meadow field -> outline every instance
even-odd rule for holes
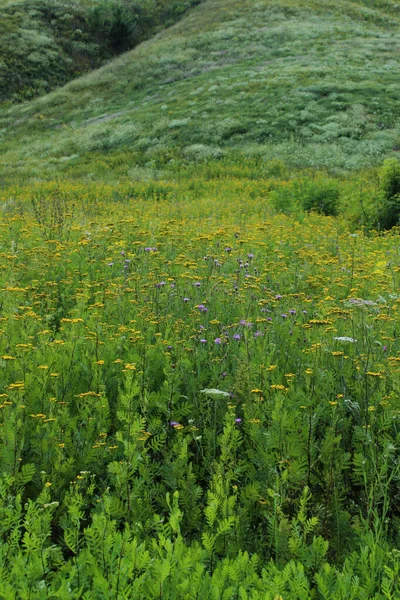
[[[295,218],[273,210],[259,181],[190,179],[190,186],[148,183],[126,187],[49,183],[17,189],[2,196],[1,251],[1,377],[0,598],[114,598],[367,599],[399,598],[399,342],[400,276],[398,232],[354,232],[346,217],[330,217],[298,210]]]

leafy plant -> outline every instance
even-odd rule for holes
[[[400,224],[400,162],[395,158],[385,160],[383,165],[379,172],[381,193],[381,197],[379,205],[377,218],[380,226],[384,229],[390,229]]]

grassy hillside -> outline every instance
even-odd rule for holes
[[[237,152],[264,160],[281,159],[291,167],[323,167],[331,169],[350,170],[373,165],[400,149],[399,98],[400,87],[399,34],[400,13],[396,2],[285,0],[208,0],[174,26],[101,68],[44,97],[20,106],[2,109],[0,115],[0,164],[4,177],[106,176],[111,165],[114,177],[132,177],[132,168],[137,164],[152,169],[222,156]]]
[[[0,103],[8,100],[19,102],[43,94],[89,70],[98,67],[107,60],[135,46],[159,29],[179,19],[185,11],[201,0],[143,0],[126,2],[122,0],[86,0],[78,2],[74,0],[19,0],[15,2],[0,2]]]

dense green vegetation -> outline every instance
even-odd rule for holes
[[[399,224],[400,215],[399,6],[394,0],[204,0],[174,25],[94,71],[42,97],[21,102],[130,47],[198,2],[167,1],[58,3],[0,0],[0,12],[15,46],[0,45],[0,70],[21,64],[20,82],[0,111],[0,599],[163,600],[398,600],[400,596],[400,281]],[[35,66],[23,59],[30,44],[41,48]],[[46,54],[63,60],[44,63]]]
[[[20,0],[16,2],[0,2],[0,103],[6,100],[22,101],[47,92],[87,71],[98,67],[107,60],[135,46],[163,26],[173,23],[190,7],[196,4],[201,0],[138,0],[134,1],[114,0],[36,0]]]
[[[194,177],[186,183],[111,185],[46,184],[7,190],[2,199],[1,270],[2,305],[0,347],[0,458],[2,475],[0,489],[0,596],[7,598],[115,598],[308,600],[393,599],[399,598],[400,489],[399,436],[399,234],[353,234],[346,219],[304,213],[299,204],[296,216],[279,215],[265,199],[267,182],[228,179],[210,181]]]

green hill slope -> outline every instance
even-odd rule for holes
[[[0,103],[8,101],[19,102],[44,94],[86,72],[99,67],[106,61],[136,46],[160,29],[179,20],[186,11],[200,0],[134,0],[127,3],[123,0],[20,0],[13,1],[0,0]]]
[[[380,2],[261,0],[207,0],[174,26],[101,68],[40,99],[0,111],[0,168],[5,177],[48,177],[78,175],[101,176],[111,166],[118,177],[131,176],[134,165],[165,168],[179,161],[196,161],[234,151],[268,160],[279,159],[294,167],[319,167],[347,170],[373,165],[400,149],[399,95],[400,89],[399,31],[400,11],[398,3],[389,0]]]

